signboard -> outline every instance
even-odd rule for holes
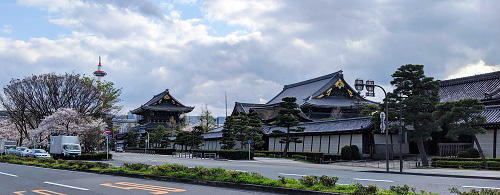
[[[144,129],[140,129],[139,132],[140,133],[142,134],[146,132]]]
[[[248,140],[248,144],[251,144],[251,140]]]
[[[383,134],[386,130],[386,122],[385,124],[386,118],[386,114],[383,112],[381,112],[380,115],[380,121],[381,119],[380,128],[380,129]]]

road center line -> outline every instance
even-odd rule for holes
[[[46,184],[54,185],[64,187],[75,189],[86,191],[90,190],[89,189],[77,187],[68,185],[61,184],[49,182],[43,182]]]
[[[487,187],[473,186],[461,186],[464,188],[470,188],[485,189],[493,189],[500,190],[500,188],[492,187]]]
[[[395,181],[388,180],[384,180],[370,179],[355,178],[353,178],[354,180],[363,181],[368,181],[383,182],[387,182],[391,183]]]
[[[281,173],[280,173],[278,174],[282,175],[293,176],[300,176],[303,177],[308,175],[293,174]]]
[[[9,176],[14,177],[19,177],[16,175],[10,174],[8,173],[0,172],[0,174]]]

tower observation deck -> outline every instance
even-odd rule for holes
[[[102,70],[101,58],[99,55],[99,60],[98,69],[92,73],[94,74],[92,75],[96,76],[99,81],[102,77],[103,77],[107,75],[107,73],[106,72]]]

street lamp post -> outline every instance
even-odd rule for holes
[[[360,93],[366,85],[366,89],[367,91],[366,96],[368,96],[375,97],[375,93],[374,91],[375,87],[379,87],[384,92],[385,102],[385,114],[381,114],[382,123],[381,126],[381,130],[384,134],[385,131],[385,140],[386,150],[385,154],[386,158],[386,171],[389,172],[389,146],[388,141],[389,143],[389,137],[388,130],[384,129],[387,127],[388,123],[388,107],[387,94],[384,88],[380,86],[375,84],[373,80],[367,80],[364,84],[362,79],[356,79],[355,82],[355,86],[356,90]],[[383,115],[387,115],[384,117],[382,117]]]

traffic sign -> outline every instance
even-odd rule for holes
[[[385,124],[386,120],[386,114],[383,112],[381,112],[380,115],[380,121],[381,119],[380,128],[380,129],[383,134],[386,130],[386,122]]]
[[[248,144],[251,144],[251,140],[248,140]]]
[[[143,129],[141,129],[140,128],[139,133],[142,133],[140,134],[147,132]]]

